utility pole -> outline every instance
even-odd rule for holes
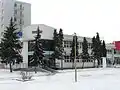
[[[74,33],[75,46],[74,47],[75,51],[74,49],[75,53],[74,51],[75,55],[74,60],[75,72],[75,82],[77,82],[77,73],[76,60],[76,33]]]

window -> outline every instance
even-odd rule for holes
[[[4,14],[4,10],[2,8],[2,14]]]
[[[4,28],[4,24],[3,25],[2,23],[1,28]]]
[[[22,20],[20,18],[20,24],[22,24]]]
[[[24,10],[24,7],[21,8]]]
[[[66,61],[69,62],[69,60]]]
[[[15,2],[14,7],[17,7],[17,4]]]
[[[20,12],[20,18],[22,16],[22,12]]]
[[[15,10],[14,13],[17,14],[17,10]]]
[[[71,48],[72,41],[64,41],[64,48]]]
[[[69,47],[68,44],[67,47]]]
[[[20,9],[22,9],[22,3],[20,6]]]
[[[64,48],[66,48],[66,45],[64,45]]]
[[[114,50],[114,54],[116,54],[116,50]]]
[[[24,21],[22,23],[24,26]]]
[[[64,41],[64,44],[66,44],[66,41]]]
[[[91,49],[91,43],[88,43],[88,48]]]
[[[2,8],[3,6],[3,1],[2,3]]]
[[[66,56],[66,59],[69,59],[69,56]]]
[[[18,18],[14,17],[14,21],[17,21],[17,19]]]
[[[3,36],[4,32],[1,32],[1,36]]]
[[[2,9],[2,14],[4,14],[4,9]]]
[[[4,19],[4,18],[2,15],[1,19],[1,23]]]
[[[82,48],[82,42],[79,43],[79,48]]]
[[[108,49],[107,52],[109,54],[113,53],[111,52],[113,51]]]

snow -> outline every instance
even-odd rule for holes
[[[47,73],[40,72],[36,74],[32,73],[33,77],[33,79],[32,81],[28,81],[24,82],[18,81],[16,79],[20,78],[20,72],[16,71],[18,72],[9,73],[9,70],[2,70],[0,68],[0,90],[120,90],[120,68],[104,68],[106,69],[98,68],[93,68],[89,69],[79,69],[77,74],[78,78],[78,82],[74,82],[74,70],[68,70],[58,71],[60,72],[54,75],[52,73],[51,75]]]

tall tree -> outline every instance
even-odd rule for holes
[[[96,46],[95,51],[95,56],[97,60],[98,64],[98,67],[101,63],[101,41],[99,35],[99,33],[97,33],[96,37],[96,41],[95,48]]]
[[[58,40],[59,42],[58,38],[59,40],[57,30],[55,28],[53,35],[53,39],[54,45],[53,43],[54,53],[52,54],[53,64],[56,69],[55,61],[56,63],[56,59],[58,59],[59,55],[59,51]]]
[[[42,30],[41,32],[38,26],[37,30],[37,34],[35,38],[35,42],[34,49],[33,58],[32,56],[31,60],[30,64],[31,62],[34,67],[35,65],[35,73],[37,73],[36,68],[37,66],[38,68],[38,65],[44,66],[44,60],[43,62],[44,53],[41,41],[41,37],[40,33],[42,33]]]
[[[106,57],[107,55],[107,51],[104,39],[101,46],[102,48],[101,49],[102,57]]]
[[[92,39],[92,46],[91,47],[92,51],[91,56],[92,54],[91,59],[95,60],[94,61],[94,68],[95,66],[96,54],[96,40],[95,35]]]
[[[72,49],[71,49],[70,58],[71,58],[73,64],[72,64],[72,67],[74,67],[74,59],[75,59],[75,53],[76,53],[76,57],[79,57],[78,46],[79,44],[78,44],[78,39],[76,35],[75,36],[73,36],[73,41],[72,41],[72,45],[71,45]],[[76,50],[75,50],[76,47]],[[75,52],[76,51],[76,52]]]
[[[82,63],[83,61],[82,69],[84,66],[85,59],[86,60],[90,59],[89,58],[88,47],[88,43],[85,37],[84,37],[82,45]]]
[[[61,69],[63,69],[63,65],[64,53],[63,40],[64,39],[63,34],[63,30],[60,28],[58,36],[59,42],[58,41],[59,51],[59,58],[61,61]]]
[[[22,62],[23,58],[22,60],[22,56],[20,51],[22,48],[22,46],[18,36],[17,35],[17,30],[16,25],[11,17],[10,23],[8,27],[7,26],[5,31],[4,32],[2,40],[1,38],[0,49],[0,56],[2,60],[2,64],[3,63],[9,64],[10,68],[10,72],[12,72],[12,66],[14,63],[18,63],[18,64]]]

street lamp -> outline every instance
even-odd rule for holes
[[[77,82],[77,73],[76,60],[76,33],[74,33],[74,42],[75,40],[74,50],[75,52],[74,53],[75,55],[74,60],[75,72],[75,82]]]

